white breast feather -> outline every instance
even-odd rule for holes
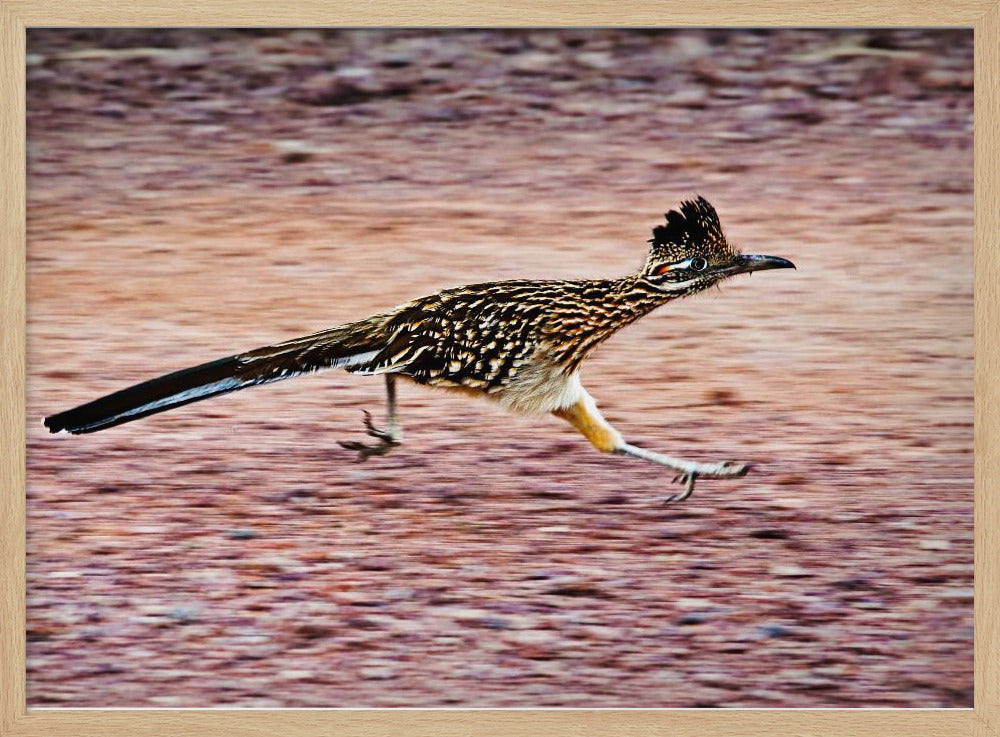
[[[572,405],[586,395],[580,381],[579,374],[575,372],[569,375],[564,374],[557,365],[536,364],[524,366],[510,383],[492,397],[508,410],[524,414],[545,414],[557,409]]]

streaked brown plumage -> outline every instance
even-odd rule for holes
[[[667,213],[665,224],[655,227],[647,260],[641,272],[616,279],[544,281],[514,280],[476,284],[443,290],[366,319],[170,374],[123,390],[44,420],[51,432],[89,433],[212,396],[323,369],[340,367],[354,374],[385,374],[389,393],[389,429],[376,430],[366,412],[367,432],[379,440],[378,444],[341,443],[359,454],[360,459],[388,452],[402,440],[395,414],[395,377],[402,377],[424,385],[484,395],[517,413],[552,413],[571,423],[601,450],[642,457],[680,471],[686,490],[675,499],[689,495],[697,476],[723,477],[744,475],[750,467],[742,464],[699,464],[668,457],[630,445],[605,421],[579,380],[579,364],[604,340],[664,303],[707,288],[732,275],[758,270],[793,267],[791,262],[775,257],[742,255],[727,242],[713,207],[701,197]]]

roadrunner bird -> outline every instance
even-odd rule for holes
[[[387,428],[377,429],[365,410],[365,429],[376,443],[340,442],[343,447],[357,452],[359,460],[388,453],[403,440],[396,410],[396,378],[404,378],[420,384],[489,397],[508,410],[528,414],[550,413],[570,423],[600,451],[638,457],[673,469],[685,488],[667,501],[687,499],[697,478],[742,477],[751,466],[730,462],[706,464],[674,458],[629,444],[603,417],[579,379],[580,365],[592,350],[615,333],[665,303],[701,291],[735,275],[768,269],[795,268],[791,262],[779,257],[741,254],[724,236],[715,209],[701,196],[665,214],[666,223],[655,227],[644,267],[637,273],[615,279],[581,280],[508,280],[447,289],[362,320],[168,374],[44,419],[51,432],[91,433],[206,398],[323,369],[342,368],[354,374],[385,376],[388,398]]]

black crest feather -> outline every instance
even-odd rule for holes
[[[665,214],[666,224],[654,227],[653,236],[649,241],[654,247],[661,246],[675,245],[687,247],[700,246],[711,240],[725,241],[716,209],[703,197],[699,196],[693,201],[685,201],[681,203],[679,211],[671,210]]]

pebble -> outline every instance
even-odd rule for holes
[[[227,533],[227,537],[234,540],[250,540],[258,537],[258,533],[254,530],[241,528],[231,530]]]
[[[677,623],[682,626],[701,624],[709,620],[712,615],[706,612],[692,612],[694,613],[687,614],[678,619]]]
[[[750,531],[750,537],[758,539],[770,539],[781,540],[788,539],[790,535],[787,530],[780,528],[761,528]]]
[[[511,71],[525,73],[535,73],[544,72],[550,70],[554,65],[560,61],[560,57],[554,54],[542,52],[528,52],[517,55],[510,64]]]
[[[973,599],[975,595],[975,590],[971,587],[966,588],[951,588],[941,591],[933,592],[932,596],[938,599]]]
[[[442,613],[459,621],[482,620],[487,618],[494,614],[490,610],[476,609],[458,608],[460,609],[445,609]]]
[[[609,53],[603,52],[586,52],[577,54],[574,58],[576,62],[591,69],[606,70],[613,69],[616,65],[616,61]]]
[[[321,148],[308,141],[296,140],[273,140],[270,145],[285,163],[301,163],[314,158],[317,154],[321,153]]]
[[[757,627],[756,630],[761,636],[768,638],[782,638],[791,636],[794,634],[792,630],[785,626],[780,624],[765,624]]]
[[[315,671],[308,669],[286,669],[278,672],[278,677],[287,680],[308,680],[314,678],[316,674]]]
[[[170,609],[167,616],[175,620],[182,622],[188,622],[196,618],[200,611],[200,607],[196,606],[179,606]]]
[[[920,548],[924,550],[941,551],[950,550],[952,546],[951,542],[945,539],[926,539],[920,541],[918,544]]]
[[[663,100],[663,104],[672,106],[683,107],[702,107],[706,104],[708,96],[705,88],[691,85],[683,88],[667,96]]]
[[[808,577],[816,575],[809,570],[794,564],[785,564],[783,565],[775,565],[771,567],[769,572],[772,576],[783,577]]]

